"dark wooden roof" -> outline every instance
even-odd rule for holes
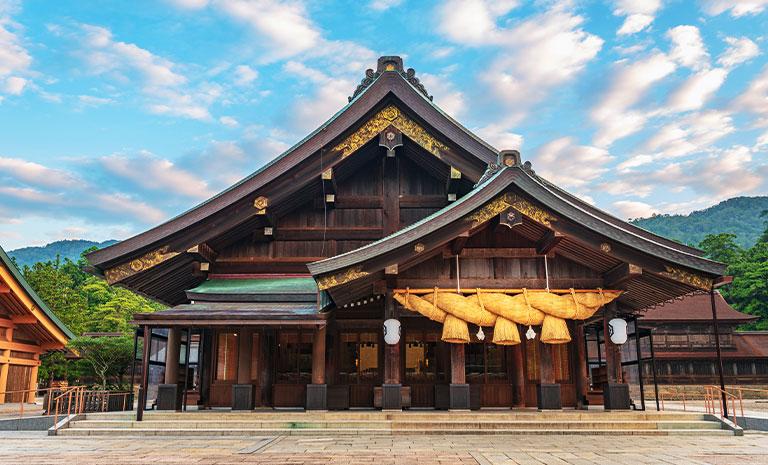
[[[100,274],[108,268],[127,261],[152,249],[172,243],[177,244],[176,249],[182,249],[200,243],[226,231],[201,225],[212,222],[222,227],[227,225],[228,218],[237,213],[242,217],[242,210],[248,208],[253,201],[254,195],[267,185],[282,181],[287,189],[297,189],[316,178],[298,169],[303,162],[321,150],[339,141],[352,129],[371,115],[393,102],[426,126],[430,128],[447,143],[460,148],[463,153],[468,154],[469,158],[451,160],[464,173],[476,180],[482,172],[482,167],[497,160],[497,151],[440,110],[414,83],[401,66],[393,72],[382,72],[345,107],[304,139],[254,173],[228,189],[173,219],[138,235],[91,253],[86,257],[93,267],[90,271]],[[178,238],[184,234],[188,235],[187,239]],[[381,57],[384,61],[393,57]]]
[[[712,323],[711,301],[709,294],[693,294],[649,309],[645,312],[640,314],[639,319],[643,322],[663,323],[678,322],[694,323],[699,322]],[[746,323],[758,319],[758,317],[740,312],[729,305],[718,291],[715,297],[717,318],[719,322],[730,323]]]
[[[194,326],[198,325],[211,326],[232,326],[252,324],[265,325],[309,325],[324,324],[330,314],[318,311],[316,304],[306,303],[238,303],[204,302],[205,303],[183,304],[160,312],[134,314],[134,323],[139,325],[162,326]]]

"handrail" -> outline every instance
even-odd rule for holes
[[[11,413],[9,414],[18,413],[20,418],[23,417],[25,410],[25,404],[35,402],[29,402],[29,394],[34,393],[36,398],[38,393],[48,394],[48,405],[46,411],[50,412],[50,406],[52,393],[56,391],[61,391],[68,388],[56,387],[51,387],[47,388],[39,388],[20,390],[3,391],[1,394],[7,398],[5,404],[12,404],[17,402],[7,402],[8,395],[21,393],[24,394],[19,402],[18,410],[14,411],[5,411],[2,413]]]
[[[731,412],[733,412],[732,420],[738,427],[735,403],[738,399],[741,416],[744,419],[743,396],[743,391],[759,392],[768,394],[768,389],[748,388],[737,386],[729,387],[738,394],[728,391],[728,387],[724,390],[718,386],[710,385],[705,388],[707,388],[707,397],[705,400],[705,406],[708,413],[716,414],[715,399],[717,393],[720,416],[724,417],[723,395],[725,398],[726,407],[729,398],[731,402]]]

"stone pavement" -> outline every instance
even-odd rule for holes
[[[40,433],[0,433],[0,465],[122,465],[207,464],[224,465],[245,463],[249,464],[428,465],[461,464],[483,465],[546,464],[604,464],[609,465],[632,464],[716,464],[721,465],[768,464],[768,434],[748,434],[743,437],[722,436],[708,437],[669,436],[661,437],[621,436],[531,436],[515,435],[451,436],[323,437],[297,436],[230,438],[152,438],[106,437],[102,438],[48,437]]]

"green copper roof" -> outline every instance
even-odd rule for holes
[[[1,246],[0,249],[0,260],[8,269],[17,281],[24,289],[28,293],[31,298],[37,305],[56,326],[70,339],[74,338],[75,336],[63,323],[39,296],[24,278],[22,274],[15,264]]]
[[[215,279],[207,280],[197,287],[187,292],[198,294],[316,294],[318,290],[315,280],[310,277],[290,277],[288,278],[267,278],[245,279]]]

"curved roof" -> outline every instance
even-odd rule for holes
[[[135,236],[89,254],[86,259],[101,272],[107,265],[121,261],[159,244],[170,236],[191,227],[254,194],[269,183],[287,172],[307,158],[341,137],[364,117],[372,112],[388,97],[394,96],[432,128],[484,164],[494,162],[498,155],[497,151],[439,109],[422,91],[413,85],[412,70],[404,71],[400,60],[399,68],[385,69],[353,99],[343,108],[305,138],[249,176],[217,195],[166,222]],[[379,61],[380,69],[391,61],[393,57],[381,57]]]
[[[337,271],[383,255],[393,250],[415,242],[421,238],[467,215],[507,189],[514,186],[551,211],[606,238],[662,260],[720,277],[725,271],[725,265],[704,258],[692,252],[690,248],[647,232],[598,210],[593,207],[586,208],[583,202],[573,202],[573,197],[564,195],[561,190],[552,188],[550,184],[519,166],[499,168],[464,197],[418,222],[387,237],[350,252],[309,264],[308,268],[315,277]]]

